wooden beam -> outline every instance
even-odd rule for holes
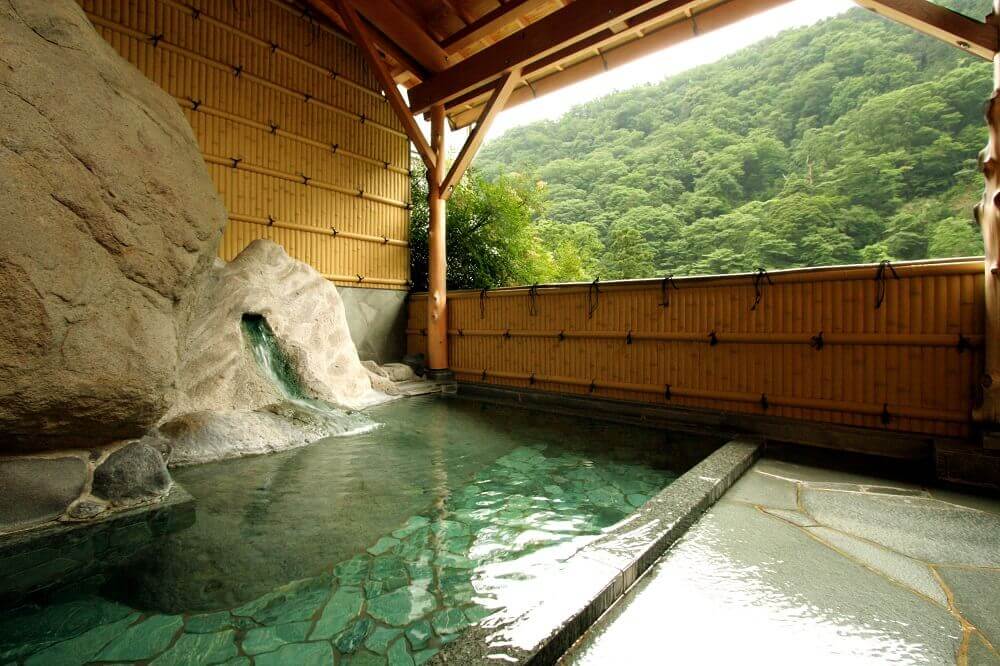
[[[424,27],[387,0],[363,0],[351,5],[391,41],[420,64],[421,68],[432,73],[443,71],[448,65],[448,55],[427,32]],[[329,16],[329,10],[339,6],[341,0],[309,0],[312,4]]]
[[[348,0],[333,0],[336,4],[336,8],[351,34],[384,90],[387,100],[404,127],[405,132],[415,146],[429,171],[433,171],[436,163],[434,152],[411,113],[384,61],[380,58],[373,45],[370,33],[363,20],[357,13]]]
[[[974,419],[995,426],[1000,422],[1000,55],[994,57],[994,90],[987,104],[985,114],[989,140],[978,159],[984,176],[985,186],[982,201],[974,208],[975,218],[980,225],[984,243],[985,264],[984,285],[985,324],[986,332],[982,380],[982,402],[974,412]],[[1000,30],[1000,0],[993,0],[994,13],[987,19],[995,30]]]
[[[482,143],[495,118],[503,108],[508,98],[521,78],[519,72],[511,72],[502,77],[485,107],[475,127],[469,135],[458,156],[441,185],[441,196],[447,200],[450,196],[454,187],[463,176]]]
[[[443,106],[437,105],[431,111],[431,141],[436,160],[436,168],[428,170],[428,206],[429,210],[428,233],[427,361],[431,373],[444,371],[448,369],[447,300],[446,209],[447,205],[440,186],[444,179],[446,150]]]
[[[663,0],[581,0],[547,16],[492,46],[475,54],[444,71],[433,74],[428,80],[410,89],[411,109],[414,113],[423,113],[435,104],[444,103],[499,77],[503,72],[521,68],[610,26],[633,17],[659,5],[664,5]],[[664,4],[672,7],[689,4],[692,0],[673,0]]]
[[[901,23],[941,40],[960,47],[983,58],[992,60],[999,49],[997,27],[970,18],[962,14],[925,0],[854,0],[860,5],[891,20]]]
[[[365,21],[367,27],[378,49],[384,53],[406,71],[410,73],[421,81],[429,78],[429,73],[406,52],[402,50],[399,46],[370,23]]]
[[[530,87],[526,85],[516,88],[505,106],[510,108],[625,64],[696,37],[727,26],[756,14],[784,4],[791,0],[730,0],[694,14],[695,22],[682,13],[678,13],[678,20],[660,25],[644,32],[644,37],[602,50],[602,55],[585,59],[533,80]],[[457,98],[445,108],[465,104],[473,104],[469,109],[455,109],[448,117],[456,129],[475,123],[490,90],[484,87]],[[552,59],[548,57],[524,68],[523,76],[553,65]]]
[[[443,40],[440,45],[451,54],[455,53],[495,33],[508,25],[517,21],[522,15],[534,11],[552,1],[550,0],[513,0],[501,5]]]

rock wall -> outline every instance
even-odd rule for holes
[[[388,372],[373,373],[362,365],[350,335],[342,301],[335,287],[309,266],[293,260],[274,242],[256,241],[228,265],[215,260],[227,214],[208,175],[192,131],[174,100],[127,63],[99,36],[74,0],[0,0],[0,273],[0,308],[6,316],[0,331],[0,535],[52,522],[96,519],[115,509],[155,503],[171,492],[163,455],[174,453],[176,463],[191,463],[289,448],[371,425],[359,415],[300,409],[258,370],[239,327],[244,313],[263,315],[289,357],[307,396],[350,411],[382,402],[397,392]]]
[[[73,0],[6,0],[0,4],[0,250],[0,310],[6,315],[0,334],[0,450],[91,446],[140,436],[166,413],[174,398],[182,324],[194,288],[203,281],[215,256],[227,215],[208,176],[190,128],[174,100],[146,79],[102,40]]]

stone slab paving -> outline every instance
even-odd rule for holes
[[[562,658],[565,665],[696,663],[839,664],[954,664],[975,666],[1000,663],[1000,501],[870,477],[766,459],[760,461],[669,551],[645,577]]]

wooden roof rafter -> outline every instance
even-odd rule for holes
[[[503,28],[519,21],[525,13],[534,11],[552,0],[510,0],[505,3],[501,3],[498,7],[470,23],[464,28],[442,40],[441,46],[451,53],[455,53],[471,45],[492,35]]]
[[[349,0],[332,0],[336,5],[335,9],[346,25],[350,34],[360,49],[383,89],[387,100],[402,124],[406,133],[429,170],[434,171],[436,160],[436,155],[430,144],[424,136],[414,117],[410,113],[407,105],[384,61],[377,52],[370,32],[364,21]]]
[[[660,50],[790,1],[786,0],[688,0],[668,2],[628,19],[620,32],[601,31],[523,67],[523,85],[512,94],[508,108]],[[452,125],[456,128],[470,125],[478,116],[490,87],[484,86],[459,96],[446,103]]]
[[[518,32],[450,67],[445,71],[436,73],[410,90],[411,111],[424,114],[434,104],[448,102],[497,78],[507,71],[523,67],[603,31],[615,24],[629,19],[659,6],[668,12],[689,3],[693,0],[605,0],[598,2],[591,0],[580,0],[533,23]]]
[[[1000,40],[996,26],[976,20],[927,0],[854,0],[860,5],[885,17],[908,26],[918,31],[959,47],[985,59],[992,60],[1000,48]]]

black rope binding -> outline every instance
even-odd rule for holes
[[[811,337],[810,342],[810,347],[817,351],[821,351],[824,347],[825,343],[824,339],[824,335],[821,330],[817,335]]]
[[[561,342],[565,341],[566,337],[565,333],[562,329],[557,336],[559,342],[561,343]]]
[[[459,328],[457,330],[459,337],[464,337],[464,333],[463,329]]]
[[[233,66],[232,70],[235,78],[239,78],[243,72],[243,68],[244,69],[242,65],[235,65],[237,66]]]
[[[886,295],[886,279],[887,281],[886,269],[888,268],[893,278],[898,280],[899,276],[889,260],[882,260],[876,271],[875,279],[876,283],[876,300],[875,309],[879,309],[883,303]]]
[[[199,20],[202,14],[201,10],[195,7],[189,7],[191,14],[191,18],[194,20]]]
[[[891,420],[891,416],[888,409],[888,403],[884,403],[882,412],[880,416],[881,423],[884,425],[888,425]]]
[[[538,290],[538,283],[536,282],[529,288],[529,301],[528,308],[530,316],[537,316],[538,312],[537,302]]]
[[[529,385],[534,385],[536,380],[535,378],[535,374],[536,373],[532,372],[529,377]]]
[[[760,403],[762,410],[767,411],[770,406],[769,402],[765,393],[761,393]]]
[[[670,383],[665,385],[665,389],[664,396],[665,400],[670,401],[672,398],[671,387]]]
[[[331,227],[331,233],[333,237],[337,237],[340,233],[338,229],[334,227]]]
[[[308,186],[310,181],[312,180],[311,177],[307,176],[304,174],[299,174],[302,180],[302,184],[305,186]]]
[[[329,76],[332,80],[336,80],[339,76],[339,73],[335,70],[330,69],[332,70],[329,71]]]
[[[716,346],[719,342],[715,331],[713,330],[708,334],[709,344],[712,347]]]
[[[484,381],[486,380],[487,376],[487,371],[485,368],[482,372],[481,376],[481,380]]]
[[[273,216],[269,214],[267,217],[267,226],[274,226],[276,220]]]
[[[959,354],[961,354],[968,350],[972,349],[971,341],[962,334],[960,333],[958,338],[957,347]]]
[[[596,383],[596,379],[593,379],[589,386],[589,392],[591,393],[595,392],[596,388],[597,388]]]
[[[510,332],[510,329],[506,329],[502,335],[501,337],[506,340],[510,340],[512,336]]]
[[[589,285],[587,295],[587,307],[588,319],[592,319],[595,312],[599,304],[600,291],[599,284],[600,277],[598,277]]]
[[[270,42],[270,50],[271,54],[275,54],[279,49],[280,48],[278,44],[274,42]]]
[[[270,134],[275,135],[279,128],[278,124],[272,121],[268,121],[268,123]]]
[[[483,287],[480,292],[480,319],[485,319],[485,313],[486,301],[488,297],[487,293],[490,287]]]
[[[238,164],[244,160],[241,158],[232,157],[230,158],[229,158],[231,162],[231,168],[236,169],[238,169]]]
[[[191,103],[192,107],[192,111],[198,111],[203,102],[199,99],[190,98],[188,98]]]
[[[669,291],[669,287],[671,287],[675,290],[679,290],[679,288],[674,281],[674,275],[670,275],[662,279],[661,284],[661,290],[662,298],[659,307],[666,308],[670,307]]]
[[[364,281],[364,276],[360,274],[357,274],[357,279],[358,283],[360,283]]]
[[[337,153],[339,149],[339,144],[335,143],[331,145],[331,150],[333,154]]]
[[[773,281],[764,267],[758,267],[753,279],[753,284],[755,292],[755,299],[749,310],[751,311],[755,311],[762,300],[764,282],[765,278],[768,284],[773,285]]]
[[[631,328],[627,333],[626,340],[626,344],[628,345],[632,345],[633,341],[632,333]]]
[[[313,96],[309,93],[303,93],[303,99],[304,103],[309,103],[313,98]]]
[[[156,48],[160,42],[164,39],[164,33],[157,33],[150,36],[149,40],[154,48]]]

